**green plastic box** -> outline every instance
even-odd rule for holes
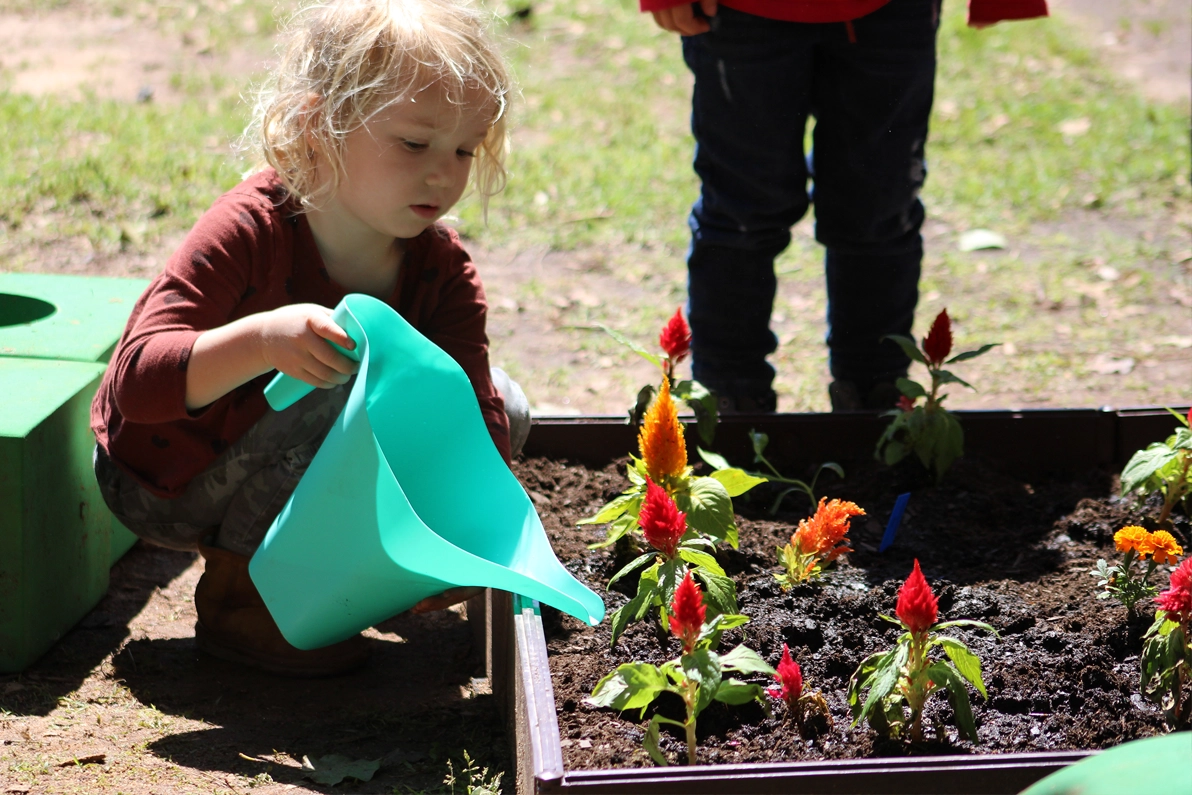
[[[112,518],[99,493],[90,461],[95,442],[89,428],[90,402],[106,366],[100,363],[91,363],[0,357],[0,386],[4,394],[4,411],[0,412],[0,673],[17,672],[31,664],[97,603],[107,589],[111,555]]]
[[[102,363],[108,362],[135,303],[149,282],[143,279],[109,278],[51,274],[0,273],[0,358],[11,357]],[[108,513],[112,526],[109,564],[115,563],[135,542],[137,538]],[[89,427],[89,418],[84,418],[84,427]],[[0,390],[7,387],[0,380]]]

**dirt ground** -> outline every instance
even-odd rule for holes
[[[21,674],[0,676],[0,794],[83,793],[162,794],[166,793],[413,792],[440,789],[451,759],[459,781],[462,750],[482,766],[508,770],[507,750],[479,655],[461,611],[395,619],[369,632],[374,654],[363,672],[335,680],[296,682],[259,675],[200,656],[193,645],[193,588],[203,568],[196,556],[137,545],[112,571],[112,585],[102,603],[41,660]],[[205,41],[176,40],[159,29],[140,26],[132,16],[114,17],[66,4],[30,15],[0,3],[0,64],[12,91],[79,96],[80,87],[131,102],[149,89],[155,102],[176,102],[179,91],[161,76],[180,71],[246,73],[268,61],[264,49],[241,49],[216,64]],[[548,413],[620,414],[625,401],[604,365],[576,347],[566,328],[566,309],[590,301],[621,301],[630,287],[605,266],[630,252],[510,250],[472,252],[487,274],[495,351],[530,368],[556,366],[560,351],[567,351],[571,386],[539,402]],[[1056,11],[1078,19],[1101,50],[1145,91],[1164,101],[1188,102],[1190,52],[1186,3],[1173,0],[1059,0]],[[38,271],[150,276],[179,241],[174,238],[147,252],[98,257],[67,240],[35,252]],[[380,763],[372,781],[331,788],[303,778],[302,757],[318,762],[330,754]],[[1124,405],[1114,380],[1090,393],[1056,394],[1051,405]],[[540,307],[517,303],[518,286],[528,279],[540,279],[551,300]],[[1170,219],[1155,219],[1151,235],[1179,236]],[[1178,382],[1189,369],[1163,365],[1153,371]],[[982,400],[1016,401],[1013,383]],[[1056,226],[1077,229],[1100,217],[1067,218]],[[955,231],[937,225],[926,230],[929,244]],[[1187,348],[1173,352],[1187,363]]]

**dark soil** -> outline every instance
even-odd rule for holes
[[[811,509],[805,497],[788,497],[776,517],[768,513],[776,492],[767,484],[735,500],[741,539],[739,552],[723,547],[717,557],[737,584],[740,609],[752,622],[722,639],[722,652],[743,641],[775,665],[785,641],[801,666],[809,688],[821,691],[831,709],[833,728],[815,739],[802,739],[777,702],[768,714],[756,704],[734,707],[714,703],[698,719],[700,763],[743,763],[919,754],[995,753],[1102,748],[1167,731],[1161,712],[1139,695],[1141,636],[1154,616],[1147,602],[1133,621],[1116,601],[1095,599],[1096,582],[1088,573],[1099,558],[1114,559],[1112,534],[1125,524],[1147,524],[1158,511],[1117,497],[1114,475],[1104,471],[1026,481],[967,458],[957,462],[942,485],[915,488],[894,545],[882,555],[877,550],[897,493],[908,490],[907,474],[864,461],[845,466],[846,480],[827,475],[820,487],[825,496],[853,500],[868,512],[853,522],[851,554],[820,583],[782,592],[771,574],[778,569],[775,553]],[[845,696],[848,679],[864,656],[892,645],[900,631],[877,616],[894,614],[897,591],[917,559],[939,599],[941,619],[977,619],[994,625],[1001,638],[976,630],[952,629],[981,659],[989,700],[970,690],[980,743],[959,739],[945,697],[934,695],[927,708],[928,741],[917,747],[880,738],[864,725],[852,727]],[[652,766],[641,746],[646,717],[587,706],[584,701],[598,681],[618,665],[633,660],[660,663],[677,656],[677,642],[660,634],[656,620],[634,624],[610,651],[608,621],[593,629],[546,607],[543,611],[565,763],[569,769]],[[537,505],[556,552],[572,572],[604,597],[610,612],[628,599],[625,593],[605,590],[606,581],[629,559],[623,549],[587,550],[605,529],[575,524],[627,486],[623,460],[598,471],[561,461],[538,459],[519,462],[516,471]],[[673,763],[686,759],[684,740],[663,734],[662,747]],[[679,700],[664,693],[656,707],[671,718],[682,718]],[[1187,548],[1189,523],[1178,516],[1174,533]],[[1166,568],[1155,579],[1166,584]]]

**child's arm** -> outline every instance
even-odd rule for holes
[[[254,314],[202,333],[195,341],[191,351],[186,376],[186,408],[192,410],[206,406],[242,384],[275,369],[316,387],[327,388],[346,383],[359,365],[334,349],[327,340],[349,350],[355,347],[354,341],[330,319],[331,310],[314,304],[293,304],[270,311]]]
[[[683,36],[692,36],[708,32],[711,29],[707,19],[716,15],[718,0],[698,0],[702,17],[695,15],[694,4],[684,0],[675,5],[675,0],[641,0],[640,7],[643,12],[651,12],[657,25],[664,30],[678,33]]]

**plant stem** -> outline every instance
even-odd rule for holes
[[[684,725],[688,750],[688,765],[696,765],[696,727],[695,704],[698,693],[698,683],[688,679],[684,686],[684,700],[687,711],[687,716]]]

